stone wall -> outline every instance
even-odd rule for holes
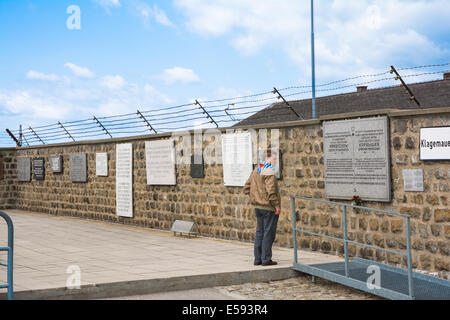
[[[16,160],[11,152],[4,157],[8,179],[0,181],[0,204],[6,201],[11,208],[15,202],[10,198],[16,195],[15,208],[36,211],[57,215],[66,215],[136,225],[153,228],[169,229],[175,219],[190,220],[196,223],[202,235],[246,241],[252,241],[254,237],[255,221],[252,207],[240,187],[224,187],[222,166],[217,164],[205,164],[205,179],[191,179],[189,165],[177,165],[177,186],[150,186],[146,184],[145,155],[145,141],[152,139],[167,139],[167,135],[108,140],[16,149],[17,157],[45,157],[45,180],[28,182],[7,182],[16,177]],[[411,215],[411,223],[414,267],[426,270],[450,270],[450,214],[448,206],[450,161],[420,162],[419,157],[419,128],[427,126],[450,126],[450,109],[446,108],[438,110],[416,111],[393,111],[385,110],[377,113],[387,115],[390,120],[392,195],[392,203],[364,202],[364,206],[396,211]],[[325,199],[323,144],[322,124],[318,119],[285,124],[264,125],[264,128],[279,128],[283,167],[282,179],[279,183],[282,196],[282,214],[280,218],[276,243],[292,247],[291,195]],[[349,228],[349,239],[397,250],[404,251],[406,244],[404,219],[383,214],[369,213],[351,209],[348,214]],[[115,144],[125,142],[133,144],[133,177],[134,218],[117,217],[115,211]],[[339,237],[343,237],[340,207],[296,200],[296,220],[299,228]],[[88,183],[72,183],[69,178],[69,154],[87,153],[88,167]],[[343,254],[342,243],[301,235],[298,240],[301,247],[333,254]],[[424,170],[425,192],[404,192],[401,169],[420,168]],[[350,254],[395,264],[404,263],[403,257],[350,245]],[[109,177],[97,177],[95,173],[95,156],[96,152],[108,152]],[[48,158],[53,155],[64,155],[63,174],[52,174]],[[374,116],[374,111],[359,114],[335,116],[328,119]],[[176,139],[177,155],[181,156],[182,139]],[[203,148],[214,139],[213,135],[203,143]],[[256,126],[241,129],[260,129]]]
[[[16,149],[0,149],[0,209],[9,209],[15,207],[15,203],[17,196],[17,185],[16,181],[17,177],[16,164]]]

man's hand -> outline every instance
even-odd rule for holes
[[[275,215],[280,215],[281,209],[280,207],[277,207],[275,211]]]

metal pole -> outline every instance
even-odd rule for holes
[[[409,294],[412,300],[413,298],[414,300],[414,291],[413,280],[412,265],[411,244],[410,222],[410,218],[408,215],[406,218],[405,216],[406,222],[406,226],[407,254],[408,274],[408,278]]]
[[[315,75],[315,47],[314,26],[314,0],[311,0],[311,45],[312,65],[312,118],[316,120],[316,100]]]
[[[344,243],[345,263],[345,273],[346,277],[349,277],[349,269],[348,262],[349,258],[348,251],[348,244],[347,225],[347,213],[346,206],[343,206],[343,215],[342,220],[343,218]]]
[[[292,217],[293,235],[294,256],[294,263],[297,264],[298,262],[297,243],[297,237],[296,222],[295,203],[295,197],[293,196],[291,196],[291,203]]]
[[[7,267],[7,272],[8,300],[13,300],[13,258],[14,236],[14,230],[13,223],[10,217],[5,213],[0,211],[0,216],[6,221],[8,229],[8,249],[7,260],[8,258]]]

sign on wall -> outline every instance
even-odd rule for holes
[[[62,162],[62,157],[61,155],[59,156],[52,156],[48,159],[50,159],[50,167],[52,172],[55,173],[62,173],[62,168],[63,160]]]
[[[106,153],[96,153],[96,175],[99,176],[108,176],[108,154]]]
[[[70,157],[70,180],[73,182],[80,182],[82,183],[87,182],[87,167],[86,154],[84,153],[82,154],[71,154]]]
[[[324,136],[325,186],[327,197],[331,199],[344,199],[349,200],[355,195],[359,196],[362,200],[388,202],[391,200],[390,166],[388,121],[387,117],[371,118],[324,122],[323,126]]]
[[[31,180],[31,162],[30,158],[18,158],[18,180],[21,182],[30,182]]]
[[[176,185],[176,178],[175,155],[174,141],[171,139],[167,140],[149,141],[145,142],[146,165],[147,181],[147,185]]]
[[[133,217],[133,187],[132,183],[133,167],[133,153],[132,144],[130,143],[128,144],[120,144],[116,145],[116,215],[124,217]]]
[[[407,192],[423,192],[424,190],[424,185],[423,170],[421,169],[404,169],[403,171],[402,169],[402,173],[404,184],[404,191]]]
[[[239,133],[235,134],[226,134],[222,135],[222,148],[223,170],[224,182],[225,186],[238,186],[243,187],[253,170],[252,138],[250,133]]]
[[[437,127],[433,128],[421,128],[420,133],[420,160],[424,161],[429,160],[450,160],[450,127]]]
[[[45,165],[44,158],[37,158],[33,159],[33,175],[35,180],[44,180],[45,178]]]

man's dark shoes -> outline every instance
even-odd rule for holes
[[[262,265],[262,261],[255,261],[254,264],[255,266]]]
[[[263,262],[262,265],[263,266],[270,266],[277,265],[277,262],[271,260],[267,262]]]

